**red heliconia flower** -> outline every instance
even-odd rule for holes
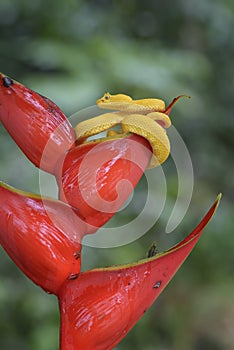
[[[54,173],[54,168],[60,156],[74,144],[75,138],[75,133],[69,121],[57,105],[47,98],[42,96],[19,83],[0,73],[0,120],[3,124],[11,136],[31,162],[40,168],[50,173]]]
[[[81,273],[76,280],[66,281],[60,290],[59,294],[61,318],[61,341],[60,350],[111,350],[128,332],[151,305],[163,290],[189,254],[202,234],[204,228],[210,220],[214,213],[218,205],[220,199],[220,195],[209,211],[194,231],[190,234],[181,242],[169,250],[165,252],[131,265],[119,266],[88,271]]]
[[[127,199],[138,182],[147,166],[152,155],[151,148],[147,140],[137,135],[131,134],[122,134],[121,137],[100,139],[77,146],[66,153],[61,165],[58,163],[57,171],[56,175],[60,191],[60,199],[65,202],[78,209],[80,213],[90,225],[89,231],[95,231],[109,220],[121,207]]]
[[[168,157],[170,151],[169,142],[162,142],[166,137],[155,139],[154,119],[145,123],[144,116],[128,115],[122,120],[121,113],[122,133],[110,130],[105,138],[92,141],[86,139],[107,127],[88,130],[77,127],[77,135],[67,118],[53,102],[0,73],[0,120],[26,156],[38,167],[55,175],[58,182],[60,202],[14,189],[0,182],[0,244],[20,269],[34,282],[47,292],[56,294],[59,299],[61,317],[60,350],[110,350],[122,339],[160,294],[194,247],[219,204],[220,196],[194,231],[176,246],[165,252],[133,264],[80,272],[81,258],[81,242],[84,235],[95,231],[102,226],[121,208],[152,159],[152,152],[159,159],[159,146],[164,153],[161,163]],[[166,121],[172,107],[183,96],[178,96],[164,111]]]
[[[67,279],[76,278],[80,272],[81,256],[81,240],[86,231],[86,223],[75,214],[71,207],[59,201],[41,197],[14,189],[0,182],[0,243],[7,253],[21,270],[35,283],[41,287],[47,292],[57,294],[62,283]]]

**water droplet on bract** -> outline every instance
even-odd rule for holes
[[[80,273],[71,273],[68,278],[70,280],[74,280],[78,278],[79,274]]]
[[[161,286],[162,282],[163,281],[160,281],[156,282],[156,284],[152,287],[155,288],[159,288]]]

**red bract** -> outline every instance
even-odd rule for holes
[[[108,221],[124,203],[140,179],[152,156],[151,146],[146,139],[133,133],[121,134],[110,131],[106,138],[87,142],[85,137],[75,143],[75,133],[67,118],[53,102],[0,73],[0,119],[10,134],[29,159],[38,167],[55,175],[59,186],[60,198],[63,202],[41,197],[13,189],[0,182],[0,243],[19,268],[34,282],[45,290],[58,296],[61,316],[61,341],[60,350],[110,350],[121,340],[159,295],[194,247],[219,204],[220,196],[195,230],[177,245],[166,252],[133,264],[80,272],[81,258],[81,240],[85,234],[94,232]],[[138,119],[137,128],[130,129],[146,137],[150,135],[152,130],[147,127],[148,135],[138,131],[141,126]],[[172,106],[183,96],[178,96],[163,112],[169,116]],[[152,146],[156,155],[159,149],[157,144],[149,137]]]
[[[69,121],[60,109],[49,99],[40,95],[17,82],[0,73],[0,120],[14,140],[29,159],[33,163],[38,167],[52,174],[56,164],[61,155],[73,145],[75,140],[75,133]]]
[[[207,214],[193,232],[177,245],[164,253],[154,257],[144,260],[132,265],[110,267],[110,268],[92,270],[80,274],[77,280],[65,282],[59,293],[61,320],[61,350],[111,350],[126,334],[151,305],[163,290],[194,247],[201,235],[204,228],[210,220],[218,205],[220,199],[220,195]]]
[[[74,214],[70,207],[61,202],[18,191],[0,182],[0,243],[7,253],[21,270],[35,283],[42,287],[45,291],[56,294],[62,283],[69,278],[75,278],[80,271],[81,240],[86,231],[86,225],[84,221]]]
[[[62,164],[58,163],[56,171],[56,175],[60,191],[60,199],[77,208],[90,226],[90,232],[95,231],[109,220],[120,208],[124,203],[140,179],[149,162],[152,155],[150,146],[147,140],[137,135],[124,134],[120,137],[100,140],[83,144],[72,149],[66,154]]]

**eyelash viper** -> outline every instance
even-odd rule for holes
[[[170,143],[165,128],[170,127],[171,121],[168,115],[172,107],[182,95],[174,99],[170,105],[166,108],[163,100],[157,99],[147,99],[133,100],[129,95],[120,94],[112,95],[106,92],[104,96],[96,101],[97,106],[102,109],[114,110],[114,112],[109,112],[79,123],[75,128],[78,143],[82,143],[89,137],[98,134],[115,126],[120,124],[122,129],[122,133],[134,133],[147,139],[151,146],[152,147],[153,155],[147,168],[152,168],[161,164],[167,159],[170,153]],[[120,134],[114,130],[109,130],[107,133],[107,137],[114,137]]]

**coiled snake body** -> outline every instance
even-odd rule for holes
[[[165,112],[165,102],[159,99],[146,99],[134,100],[129,96],[122,94],[111,95],[107,92],[104,96],[96,101],[97,106],[102,109],[114,110],[114,112],[108,112],[88,120],[80,122],[75,128],[78,142],[82,142],[89,137],[109,129],[119,124],[122,129],[120,133],[114,130],[109,130],[107,133],[107,137],[113,137],[116,135],[127,133],[134,133],[147,139],[151,146],[152,147],[153,155],[147,168],[151,168],[162,164],[167,159],[170,153],[170,143],[165,129],[171,125],[171,121],[169,117]]]

